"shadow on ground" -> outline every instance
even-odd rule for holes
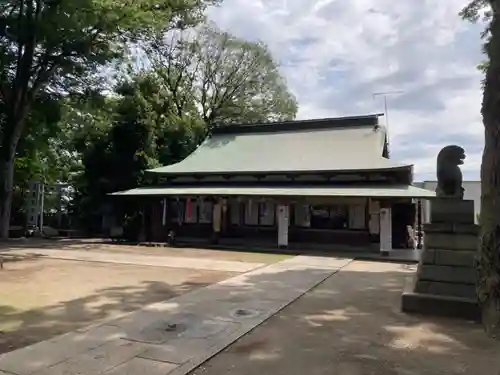
[[[321,265],[321,259],[315,269],[305,271],[298,263],[285,270],[275,267],[273,272],[247,273],[175,298],[176,305],[205,319],[229,319],[233,311],[254,309],[263,313],[278,301],[287,301],[289,296],[298,296],[307,284],[311,285],[324,277],[325,281],[191,373],[193,374],[212,375],[238,374],[242,375],[279,374],[288,375],[425,375],[468,374],[499,375],[500,363],[500,342],[488,339],[479,325],[461,321],[402,314],[400,310],[401,296],[406,278],[413,274],[415,267],[395,263],[352,262],[330,278]],[[163,300],[180,292],[151,281],[135,287],[102,289],[97,296],[107,296],[110,302],[93,307],[94,295],[30,313],[45,315],[44,324],[25,323],[24,330],[42,336],[51,324],[63,331],[71,325],[75,311],[83,311],[87,322],[105,317],[104,311],[139,309],[144,306],[144,294],[150,293]],[[175,346],[175,337],[164,329],[154,333],[149,326],[153,320],[177,323],[169,318],[172,307],[170,302],[151,305],[145,309],[148,319],[141,319],[141,312],[134,313],[127,318],[135,328],[152,335],[161,346],[168,342]],[[26,315],[7,311],[7,316],[27,322]],[[68,353],[58,353],[59,362],[75,351],[68,349]],[[61,345],[53,341],[51,351],[61,350]],[[36,364],[36,355],[26,359]],[[79,340],[79,334],[65,339]],[[181,287],[181,292],[192,286],[188,284]],[[332,258],[324,258],[324,262],[332,262]],[[223,341],[226,333],[218,334]],[[159,334],[164,336],[164,341],[159,340]],[[124,338],[130,338],[126,332]]]
[[[18,249],[27,249],[31,248],[48,249],[67,249],[69,246],[79,250],[91,250],[96,248],[96,245],[111,244],[111,240],[103,239],[55,239],[33,238],[25,238],[21,239],[13,239],[5,241],[0,241],[0,251],[6,251]]]
[[[25,254],[3,253],[4,254],[0,254],[0,263],[3,269],[4,264],[11,263],[15,263],[25,261],[23,262],[30,261],[34,261],[44,256],[43,254],[33,253]]]
[[[500,375],[500,342],[487,338],[481,326],[471,322],[404,314],[400,311],[401,296],[406,278],[413,274],[414,266],[365,262],[354,262],[305,295],[193,372],[192,375],[223,375],[228,374],[251,375],[267,374],[350,375],[378,374],[383,375],[414,375],[469,374]],[[262,287],[272,290],[274,284],[262,282]]]
[[[186,282],[180,285],[174,285],[156,281],[144,281],[137,285],[104,288],[91,295],[59,303],[51,306],[25,311],[19,311],[9,306],[2,305],[0,300],[0,323],[4,326],[16,327],[4,332],[0,331],[0,353],[8,352],[88,325],[103,319],[140,309],[148,304],[168,299],[200,287],[209,285],[205,282],[199,282],[195,280]]]

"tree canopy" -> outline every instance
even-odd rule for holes
[[[220,30],[214,24],[205,24],[194,33],[190,30],[186,32],[163,33],[156,37],[145,49],[148,60],[148,64],[159,77],[171,96],[174,105],[172,109],[179,114],[187,111],[200,117],[208,127],[221,126],[227,123],[251,123],[294,119],[297,112],[297,103],[294,96],[289,91],[285,80],[278,70],[278,66],[266,45],[260,42],[251,42],[238,38]]]
[[[100,127],[107,128],[83,150],[84,171],[79,178],[77,186],[82,194],[76,199],[82,217],[88,217],[88,222],[96,222],[89,217],[97,215],[109,200],[108,193],[131,188],[151,181],[145,170],[162,165],[172,164],[181,160],[194,150],[213,127],[233,123],[248,123],[275,120],[293,119],[296,115],[297,105],[267,48],[262,43],[249,43],[222,32],[212,25],[199,29],[193,38],[188,39],[183,36],[157,37],[147,45],[148,59],[142,68],[133,65],[113,90],[114,105],[111,117],[107,119],[109,125]],[[128,214],[134,214],[134,209],[129,207]]]
[[[202,19],[206,6],[217,4],[217,0],[187,0],[181,1],[159,0],[8,0],[0,3],[0,109],[0,213],[0,238],[6,238],[8,234],[16,152],[21,136],[34,133],[33,129],[25,129],[32,112],[34,103],[41,101],[47,95],[60,95],[92,86],[102,75],[102,66],[122,57],[126,46],[135,41],[144,39],[161,29],[183,28],[197,24]]]
[[[151,182],[146,169],[179,161],[191,153],[212,128],[230,123],[247,123],[294,119],[297,111],[297,103],[267,46],[260,42],[249,42],[218,29],[214,24],[203,23],[206,7],[219,4],[219,0],[11,0],[0,3],[0,238],[7,238],[13,191],[23,192],[29,180],[38,179],[48,183],[69,182],[76,188],[75,211],[88,223],[95,223],[104,206],[109,203],[108,193]]]

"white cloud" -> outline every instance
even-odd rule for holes
[[[481,25],[472,25],[460,19],[458,13],[468,0],[448,0],[444,1],[426,0],[285,0],[225,0],[222,6],[210,11],[209,16],[222,28],[244,38],[266,41],[279,63],[300,103],[299,118],[315,118],[349,114],[353,115],[384,111],[382,98],[373,100],[372,93],[382,91],[403,90],[402,94],[388,98],[392,157],[415,165],[416,179],[433,178],[436,154],[440,147],[450,143],[457,143],[464,146],[468,155],[464,173],[467,178],[478,178],[483,131],[479,111],[481,98],[480,85],[481,76],[475,67],[481,60],[479,33]]]

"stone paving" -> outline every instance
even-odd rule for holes
[[[103,322],[15,351],[0,356],[0,375],[8,374],[23,375],[64,375],[77,374],[82,375],[113,374],[184,375],[272,316],[349,263],[351,259],[328,258],[297,256],[266,267],[261,267],[249,272],[197,290],[166,301],[147,306],[140,310],[113,320]]]
[[[407,278],[414,275],[416,266],[393,263],[354,261],[299,299],[200,366],[191,375],[362,375],[500,375],[500,341],[487,338],[481,325],[466,321],[407,314],[401,312],[401,295]]]
[[[5,254],[28,255],[34,254],[54,259],[94,262],[98,262],[162,267],[179,268],[186,268],[198,270],[207,270],[229,272],[247,272],[263,266],[266,264],[260,263],[232,261],[196,258],[144,255],[125,253],[97,252],[90,252],[75,250],[60,250],[31,248],[29,249],[22,249],[12,250]]]

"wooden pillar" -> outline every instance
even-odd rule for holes
[[[380,209],[380,252],[384,255],[388,255],[392,248],[392,216],[391,207],[384,207]]]
[[[223,198],[221,204],[221,232],[222,236],[226,235],[228,230],[229,224],[229,207],[228,198]]]
[[[277,213],[278,235],[278,248],[288,248],[288,240],[289,218],[289,204],[278,204],[276,207]]]
[[[417,241],[416,248],[418,249],[422,249],[423,245],[422,236],[423,238],[423,222],[422,224],[423,218],[423,208],[422,199],[418,199],[417,204],[417,227],[416,225]]]
[[[143,203],[141,208],[140,215],[140,227],[138,237],[138,241],[141,242],[145,242],[146,240],[146,211],[145,204]]]
[[[162,200],[162,206],[161,204],[162,210],[162,225],[164,228],[167,224],[167,200],[168,199],[164,198]]]
[[[370,198],[368,204],[368,227],[370,235],[373,239],[372,242],[380,242],[374,239],[380,237],[380,203],[375,200]]]
[[[218,243],[220,235],[222,222],[222,202],[219,198],[214,202],[213,209],[213,218],[212,222],[213,228],[213,237],[212,239],[213,243]]]

